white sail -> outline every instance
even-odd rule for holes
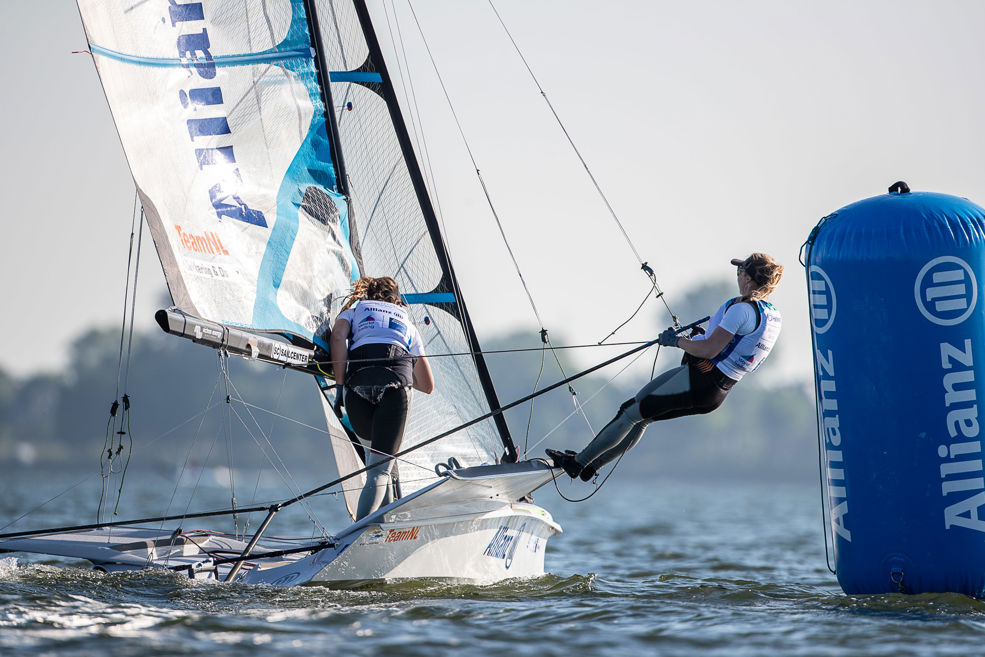
[[[336,169],[327,145],[324,108],[316,75],[303,3],[287,1],[134,2],[130,0],[78,0],[90,46],[176,305],[185,312],[222,323],[265,330],[283,330],[311,339],[328,320],[328,300],[346,291],[354,274],[345,200],[337,191]]]
[[[312,341],[327,349],[325,333],[353,279],[362,273],[396,278],[422,335],[436,381],[436,392],[414,397],[402,449],[407,449],[489,412],[497,402],[424,186],[364,4],[346,0],[224,0],[134,3],[129,0],[79,0],[87,35],[176,305],[186,313],[226,325],[290,334],[293,341]],[[404,494],[435,480],[435,465],[454,458],[463,466],[497,463],[516,454],[502,418],[486,420],[406,455],[398,465]],[[325,115],[326,99],[338,112]]]
[[[561,530],[546,511],[530,503],[528,494],[554,479],[555,469],[538,460],[515,463],[516,453],[501,416],[477,421],[498,405],[421,176],[363,0],[78,0],[90,45],[177,309],[156,313],[162,328],[227,352],[312,373],[323,394],[332,387],[316,347],[327,348],[326,331],[353,279],[363,273],[396,277],[424,341],[436,380],[435,393],[414,395],[398,467],[400,498],[339,532],[305,540],[262,538],[281,508],[310,499],[329,484],[271,506],[248,543],[205,530],[162,529],[161,521],[188,519],[183,515],[0,534],[0,551],[25,551],[85,558],[105,572],[155,566],[185,572],[190,577],[288,586],[309,581],[356,582],[437,577],[482,582],[543,574],[545,541]],[[331,449],[351,513],[362,484],[362,461],[352,437],[322,393]],[[195,515],[210,516],[237,512],[232,509]]]
[[[358,234],[362,262],[367,274],[392,276],[398,281],[412,316],[423,337],[437,386],[432,395],[415,394],[402,448],[405,449],[490,411],[490,383],[481,379],[481,355],[471,355],[479,348],[468,324],[468,316],[441,238],[410,142],[401,143],[400,113],[379,47],[367,43],[367,35],[373,39],[372,28],[365,29],[368,15],[365,3],[348,0],[320,0],[316,2],[323,49],[330,76],[347,176],[353,227]],[[399,464],[402,492],[406,494],[435,480],[434,466],[453,457],[466,466],[497,462],[512,445],[504,426],[490,419],[406,455]]]

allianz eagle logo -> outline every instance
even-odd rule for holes
[[[832,326],[836,314],[837,306],[834,288],[829,277],[820,267],[813,265],[809,268],[809,278],[811,313],[813,327],[816,334],[823,334]]]
[[[961,323],[971,315],[977,303],[977,282],[974,272],[964,260],[953,256],[941,256],[928,262],[917,275],[914,287],[914,293],[917,306],[923,316],[934,324],[945,326],[951,326]]]

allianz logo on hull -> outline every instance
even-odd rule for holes
[[[483,553],[486,556],[504,560],[504,565],[507,570],[511,567],[520,538],[526,527],[526,523],[522,523],[519,528],[513,529],[507,526],[500,526]]]
[[[923,316],[932,323],[942,326],[951,326],[959,324],[968,318],[974,310],[977,302],[977,283],[975,274],[966,261],[953,256],[941,256],[930,261],[921,269],[916,278],[914,286],[914,294],[917,306]]]

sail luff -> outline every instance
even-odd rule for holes
[[[450,286],[463,325],[481,385],[488,404],[493,410],[501,407],[469,314],[441,233],[439,225],[409,133],[400,110],[397,98],[365,0],[354,0],[354,6],[376,73],[380,74],[382,91],[410,177],[431,241],[444,275],[440,285]],[[504,460],[514,462],[518,459],[517,451],[505,419],[502,414],[497,414],[494,419],[506,452]],[[447,290],[435,289],[439,293]]]

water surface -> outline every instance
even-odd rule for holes
[[[152,571],[103,575],[88,570],[85,562],[0,554],[0,654],[65,655],[287,655],[338,654],[369,655],[564,655],[963,655],[980,653],[985,639],[985,603],[959,595],[845,596],[826,567],[816,483],[786,484],[626,480],[616,475],[593,498],[581,503],[564,502],[552,487],[535,495],[566,530],[547,545],[545,577],[483,587],[417,582],[345,592],[318,585],[284,588],[195,582],[176,574]],[[78,475],[40,478],[22,471],[3,476],[0,525],[78,480]],[[90,521],[95,509],[91,484],[81,485],[27,519],[52,524]],[[173,491],[153,486],[138,493],[131,483],[127,509],[159,514],[162,498]],[[565,497],[582,497],[593,489],[585,483],[558,482]],[[221,506],[223,492],[216,486],[207,490]],[[331,521],[342,521],[339,510],[324,512]],[[330,495],[313,505],[339,505]]]

